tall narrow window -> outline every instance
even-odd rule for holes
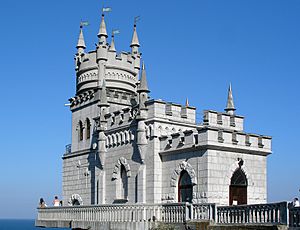
[[[83,125],[82,121],[79,121],[78,127],[79,125],[78,129],[79,133],[79,141],[82,141],[83,139]]]
[[[90,133],[91,129],[89,128],[91,128],[91,124],[89,119],[87,117],[86,122],[86,139],[90,139]]]
[[[121,199],[127,199],[128,193],[128,182],[127,173],[125,168],[123,164],[121,165],[120,176],[120,193]]]
[[[193,184],[192,186],[191,178],[187,172],[188,171],[183,170],[180,175],[178,187],[178,202],[192,202]]]

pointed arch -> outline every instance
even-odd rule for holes
[[[178,183],[178,202],[192,202],[193,196],[193,186],[190,175],[188,174],[186,170],[182,170],[180,174],[180,175]]]
[[[191,183],[194,185],[198,184],[197,183],[197,179],[195,171],[191,165],[187,162],[186,161],[182,161],[173,172],[170,183],[171,185],[171,187],[177,187],[177,186],[181,171],[185,170],[187,172],[191,179]]]
[[[247,189],[248,183],[246,175],[241,168],[242,167],[238,167],[234,172],[231,178],[231,182],[229,188],[229,205],[240,205],[247,204]]]
[[[122,164],[124,166],[127,173],[127,176],[130,177],[131,177],[131,171],[130,166],[127,161],[124,157],[121,157],[117,162],[115,165],[112,176],[112,180],[113,180],[117,179],[119,174],[120,174],[120,168]]]
[[[116,182],[116,197],[119,201],[119,199],[123,200],[127,200],[128,194],[128,178],[131,177],[131,173],[130,166],[127,161],[124,157],[121,157],[118,161],[114,168],[114,170],[112,176],[112,180],[115,180]]]

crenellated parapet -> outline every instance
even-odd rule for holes
[[[131,53],[122,52],[118,55],[114,52],[108,52],[104,73],[107,85],[108,88],[121,89],[130,93],[135,94],[136,92],[136,85],[138,81],[138,73],[135,68],[134,58]],[[76,75],[77,89],[77,93],[80,93],[86,90],[97,88],[99,79],[98,74],[97,57],[97,53],[94,51],[83,55],[82,62],[79,63]]]
[[[160,100],[150,100],[145,103],[148,109],[148,118],[161,118],[175,121],[182,122],[189,124],[195,124],[196,122],[196,108],[194,107],[181,105],[179,104],[171,103]]]
[[[191,149],[214,149],[229,150],[235,152],[242,152],[261,155],[267,155],[271,153],[271,137],[267,136],[253,134],[241,132],[236,131],[227,129],[227,130],[217,128],[209,127],[199,127],[194,129],[193,129],[182,132],[174,133],[170,135],[164,135],[160,136],[160,148],[161,154],[172,153],[178,151],[188,151]]]
[[[239,131],[243,131],[244,116],[239,116],[239,115],[224,113],[211,110],[205,110],[203,113],[203,125],[205,125],[220,128],[234,130]]]

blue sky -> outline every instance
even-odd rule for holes
[[[300,0],[207,0],[171,1],[107,0],[105,4],[113,7],[113,12],[106,16],[107,30],[118,29],[122,32],[116,36],[116,47],[118,51],[124,50],[129,51],[134,16],[140,15],[141,19],[138,23],[138,32],[152,97],[183,104],[187,96],[191,105],[197,107],[197,116],[200,121],[203,109],[224,110],[229,82],[232,83],[237,114],[246,116],[245,131],[273,136],[273,153],[268,159],[268,201],[290,200],[295,196],[299,196],[299,168],[300,108],[299,98],[300,74]],[[34,0],[24,1],[6,0],[1,2],[0,15],[1,26],[0,31],[1,97],[0,134],[1,153],[0,170],[0,191],[1,197],[0,218],[34,218],[39,197],[44,197],[49,204],[55,194],[61,194],[62,155],[66,144],[70,143],[71,135],[71,112],[63,105],[75,92],[74,54],[79,31],[79,23],[81,19],[87,20],[91,23],[84,31],[88,51],[94,49],[101,15],[100,11],[103,1],[89,0],[85,1],[79,0]]]

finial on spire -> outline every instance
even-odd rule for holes
[[[101,21],[99,30],[98,35],[99,38],[103,37],[107,38],[108,37],[106,29],[106,26],[104,18],[104,13],[102,13]]]
[[[236,110],[234,106],[232,91],[231,83],[230,83],[228,91],[228,94],[227,105],[225,109],[225,110],[228,114],[233,115],[235,110]]]
[[[187,97],[186,99],[185,106],[188,107],[189,107],[189,101]]]
[[[136,16],[138,17],[135,17],[134,22],[134,29],[131,43],[130,47],[134,47],[134,46],[138,47],[140,46],[137,33],[136,28],[136,24],[137,22],[140,18],[140,16]]]
[[[137,92],[145,92],[149,93],[151,91],[148,88],[147,80],[146,75],[145,65],[143,61],[142,68],[142,72],[139,86],[137,90]]]

